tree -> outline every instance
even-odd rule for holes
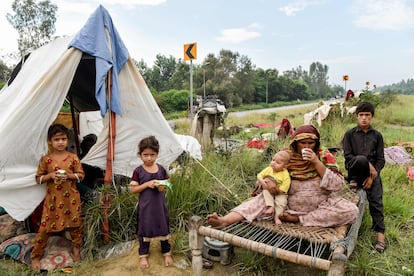
[[[330,91],[327,83],[328,79],[328,69],[329,69],[327,65],[323,65],[319,62],[313,62],[310,66],[309,74],[310,80],[309,86],[310,86],[313,91],[312,91],[315,98],[321,98],[327,93]]]
[[[45,44],[51,40],[51,37],[55,32],[56,13],[58,8],[48,0],[38,2],[38,3],[33,0],[15,0],[12,5],[12,7],[14,14],[7,13],[6,17],[8,21],[19,34],[18,43],[18,50],[22,58],[27,53]]]
[[[3,61],[4,60],[0,60],[0,83],[5,83],[8,79],[10,76],[12,69],[7,66]]]

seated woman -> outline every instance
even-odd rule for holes
[[[320,135],[316,128],[310,125],[304,125],[297,128],[290,144],[289,153],[291,157],[287,168],[291,177],[291,185],[288,194],[288,203],[287,208],[284,213],[280,216],[281,220],[287,222],[297,222],[304,226],[333,227],[353,223],[358,215],[358,209],[355,204],[339,196],[335,192],[339,191],[344,183],[344,178],[340,172],[334,156],[326,149],[320,149]],[[236,222],[244,220],[249,214],[249,210],[253,209],[260,204],[258,203],[256,197],[252,200],[244,202],[222,218],[215,213],[207,216],[209,224],[214,227],[221,228]],[[274,194],[270,186],[269,191]],[[242,205],[248,205],[241,208]]]

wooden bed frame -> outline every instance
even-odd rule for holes
[[[280,225],[276,225],[270,221],[264,221],[254,222],[250,224],[243,222],[237,223],[220,230],[205,225],[206,221],[198,216],[191,217],[189,224],[189,244],[192,255],[192,265],[193,271],[196,276],[202,275],[202,251],[205,237],[209,237],[216,240],[224,242],[278,259],[326,271],[328,276],[345,275],[345,268],[347,260],[352,253],[354,249],[365,208],[366,202],[366,193],[361,189],[354,193],[349,194],[345,197],[356,203],[359,209],[359,216],[354,224],[335,228],[309,227],[304,227],[297,224],[287,223]]]

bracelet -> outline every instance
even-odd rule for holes
[[[42,184],[43,174],[41,177],[40,175],[39,182],[38,184]]]
[[[80,180],[77,174],[76,173],[74,174],[76,178],[78,183],[80,182]]]

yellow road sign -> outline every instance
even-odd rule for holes
[[[185,44],[184,47],[184,60],[192,60],[197,58],[197,43],[191,43],[189,44]]]

